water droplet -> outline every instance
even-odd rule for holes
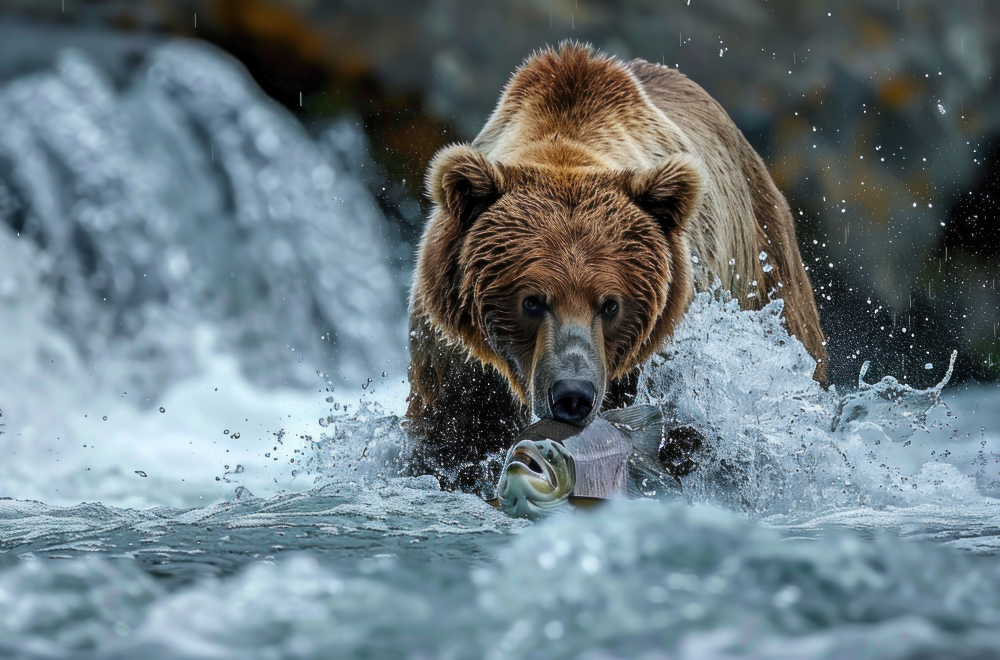
[[[319,418],[318,422],[320,426],[325,427],[329,426],[326,418]]]
[[[161,406],[160,408],[159,406],[159,412],[161,413],[165,413],[165,408]]]
[[[107,419],[107,416],[103,416],[103,421],[107,421],[108,417]]]
[[[381,377],[387,377],[388,374],[387,371],[383,371],[381,375],[383,376]]]
[[[933,368],[933,364],[928,362],[929,363],[925,363],[924,368],[926,370],[930,370]]]
[[[947,112],[946,111],[944,107],[941,103],[937,103],[937,108],[942,115],[943,115]]]
[[[763,272],[768,273],[772,271],[774,267],[769,264],[765,264],[762,268]]]
[[[763,251],[758,255],[758,259],[762,262],[766,261],[768,259],[768,255],[764,252]]]
[[[240,439],[240,434],[239,432],[235,432],[231,437],[233,439]]]
[[[320,370],[316,370],[316,373],[319,378],[324,378],[324,375],[322,371]]]
[[[229,434],[230,436],[230,432],[227,428],[225,431],[224,429],[224,434],[228,436]]]
[[[331,403],[335,402],[334,401],[334,399],[332,396],[326,398],[326,402]]]
[[[735,258],[731,258],[728,263],[731,266],[735,265],[736,261]]]
[[[138,475],[141,477],[145,477],[144,478],[148,476],[145,472],[141,470],[138,470],[134,472]]]
[[[305,358],[300,357],[298,360],[299,363],[302,363],[304,359]]]
[[[238,464],[234,472],[235,474],[239,474],[244,472],[244,467],[240,464]]]
[[[228,470],[229,469],[229,465],[224,465],[224,469]]]

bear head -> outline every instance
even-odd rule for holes
[[[448,340],[465,347],[471,357],[496,368],[534,415],[586,426],[600,410],[610,383],[627,376],[659,347],[682,315],[693,294],[690,256],[682,230],[699,203],[702,177],[694,159],[684,154],[667,155],[657,167],[643,171],[587,166],[520,165],[492,162],[471,145],[454,145],[439,152],[428,169],[427,188],[435,207],[421,243],[413,303]]]

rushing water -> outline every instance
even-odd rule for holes
[[[330,657],[649,658],[989,658],[1000,646],[1000,499],[1000,391],[994,385],[913,390],[891,378],[845,391],[824,390],[811,380],[812,364],[802,346],[783,331],[778,301],[759,312],[743,312],[721,292],[700,295],[670,345],[645,370],[640,397],[706,437],[698,471],[685,480],[680,500],[623,501],[533,524],[507,518],[474,496],[439,491],[433,478],[398,478],[407,438],[398,423],[405,404],[403,330],[405,273],[392,266],[392,236],[359,179],[344,166],[343,145],[360,144],[346,123],[313,138],[259,93],[233,63],[209,50],[178,42],[151,53],[148,65],[128,87],[117,91],[83,55],[64,53],[54,70],[16,81],[0,91],[0,452],[0,655],[18,657],[326,658]],[[927,366],[947,382],[949,355],[929,356]]]

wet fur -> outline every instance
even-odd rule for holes
[[[515,73],[490,119],[472,145],[457,145],[441,150],[430,164],[426,187],[435,204],[421,243],[411,299],[411,355],[408,423],[418,442],[414,470],[451,473],[444,484],[470,488],[484,476],[481,457],[502,453],[528,420],[533,368],[539,362],[538,347],[546,345],[545,328],[527,326],[519,314],[522,292],[543,288],[561,302],[560,315],[586,321],[607,292],[621,293],[625,301],[616,320],[598,325],[609,382],[603,407],[623,406],[633,398],[637,368],[670,336],[697,288],[704,289],[716,275],[747,309],[759,308],[771,294],[784,298],[787,325],[819,362],[815,378],[823,380],[826,354],[813,294],[797,249],[792,215],[761,161],[720,106],[678,71],[640,60],[624,63],[575,44],[537,53]],[[774,270],[765,274],[758,253],[765,252]],[[693,271],[691,255],[696,254],[704,268]]]

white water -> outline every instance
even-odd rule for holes
[[[473,496],[438,491],[433,478],[396,479],[406,390],[401,371],[404,274],[391,271],[369,194],[282,112],[265,100],[232,64],[209,51],[176,44],[154,54],[149,72],[126,91],[115,91],[78,55],[66,55],[58,71],[17,82],[0,93],[0,178],[11,199],[32,212],[20,237],[0,222],[0,498],[0,545],[0,654],[24,657],[446,657],[855,658],[982,657],[1000,645],[1000,570],[991,556],[1000,541],[1000,406],[997,386],[957,387],[920,393],[888,380],[854,392],[823,391],[810,377],[813,364],[780,324],[779,304],[748,314],[720,296],[700,295],[667,350],[646,371],[642,396],[708,438],[700,469],[684,482],[686,502],[625,502],[532,525],[507,518]],[[30,92],[50,104],[33,116],[25,107]],[[240,289],[246,281],[266,282],[261,296]],[[935,369],[944,375],[948,356],[937,356]],[[137,284],[144,270],[158,285]]]
[[[717,292],[717,301],[702,293],[663,355],[655,359],[645,375],[646,399],[663,406],[681,423],[690,424],[706,435],[712,458],[684,484],[690,500],[725,506],[772,524],[805,532],[829,521],[869,531],[890,530],[914,534],[923,520],[932,521],[937,536],[974,536],[978,549],[994,551],[1000,538],[988,538],[1000,524],[1000,500],[994,499],[1000,486],[1000,388],[988,386],[952,390],[942,399],[940,387],[917,391],[888,377],[873,385],[863,382],[865,367],[859,364],[859,388],[850,392],[824,391],[810,376],[814,365],[802,345],[787,336],[780,319],[781,301],[774,301],[757,313],[739,312],[736,302]],[[942,386],[951,377],[947,361],[941,359]]]

